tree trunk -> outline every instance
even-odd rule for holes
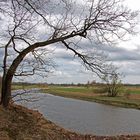
[[[11,97],[11,87],[12,77],[14,76],[10,75],[5,75],[7,76],[3,76],[2,81],[1,97],[1,102],[0,102],[3,107],[6,108],[8,107]]]

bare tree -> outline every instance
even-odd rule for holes
[[[46,0],[0,0],[0,9],[1,21],[3,21],[3,29],[1,35],[2,47],[4,51],[3,68],[2,91],[1,103],[4,107],[8,106],[11,96],[11,83],[14,75],[26,75],[31,73],[27,67],[24,71],[20,69],[20,73],[17,74],[17,70],[19,70],[19,66],[25,61],[28,56],[32,54],[36,59],[38,63],[46,62],[41,60],[36,56],[35,52],[40,52],[40,48],[45,50],[49,46],[52,44],[59,46],[61,45],[74,53],[74,55],[79,57],[87,68],[98,74],[98,75],[108,73],[107,65],[103,63],[100,57],[95,57],[94,53],[89,55],[89,54],[85,52],[88,48],[83,50],[81,45],[79,47],[78,42],[83,40],[96,41],[102,43],[107,42],[111,44],[115,39],[121,39],[126,33],[133,34],[133,30],[135,25],[135,20],[138,14],[137,12],[133,12],[127,8],[122,5],[121,0],[78,0],[80,1],[72,0],[57,0],[52,1]],[[34,74],[34,67],[31,74]],[[38,66],[37,69],[41,69]],[[13,54],[11,57],[11,52]]]
[[[109,97],[115,97],[121,92],[122,88],[123,84],[122,86],[122,81],[121,80],[122,74],[121,74],[117,72],[117,67],[116,69],[113,65],[111,74],[105,74],[102,78],[103,81],[105,82],[106,86],[107,93]]]

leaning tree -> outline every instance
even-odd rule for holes
[[[1,53],[3,54],[2,67],[3,71],[1,97],[1,103],[4,107],[8,107],[11,97],[11,83],[14,76],[23,76],[35,74],[37,70],[42,70],[46,71],[45,62],[50,63],[41,58],[42,54],[48,52],[48,47],[53,44],[57,47],[61,45],[69,50],[73,52],[74,55],[80,58],[85,66],[89,69],[96,73],[100,76],[101,72],[103,74],[108,72],[107,66],[100,57],[96,56],[93,51],[93,53],[85,53],[90,48],[81,46],[80,47],[79,42],[88,40],[102,43],[108,42],[110,44],[117,39],[123,39],[123,37],[126,33],[133,34],[134,32],[133,30],[136,24],[136,18],[139,12],[133,12],[129,9],[124,6],[123,5],[121,0],[52,0],[54,1],[46,0],[0,0],[0,10],[1,36],[0,34],[1,42]],[[51,62],[49,65],[51,66]]]

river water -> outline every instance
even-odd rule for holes
[[[38,110],[48,119],[52,121],[66,129],[85,134],[88,133],[88,134],[105,135],[109,135],[132,134],[136,134],[140,133],[140,111],[138,110],[133,109],[129,109],[107,105],[91,102],[72,99],[60,97],[48,94],[38,93],[36,94],[30,93],[30,95],[23,97],[29,99],[30,97],[34,100],[33,102],[29,102],[23,101],[17,102],[29,108],[35,109]]]

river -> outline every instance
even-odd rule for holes
[[[33,98],[34,101],[32,102],[21,101],[17,103],[32,109],[34,109],[38,110],[48,119],[52,121],[66,129],[85,134],[88,133],[88,134],[103,135],[134,134],[140,133],[140,111],[135,109],[129,109],[118,107],[91,102],[78,100],[67,98],[60,97],[48,94],[38,93],[31,93],[27,96],[24,96],[24,98]]]

